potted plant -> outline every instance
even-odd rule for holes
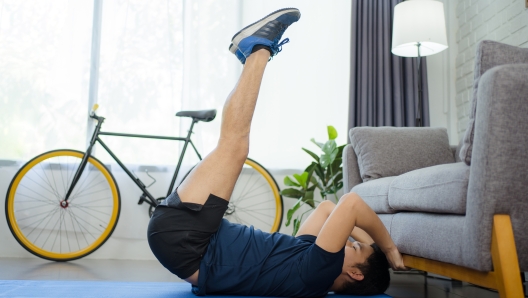
[[[328,199],[328,196],[333,195],[338,202],[337,192],[343,187],[342,152],[345,145],[337,146],[335,139],[338,135],[336,129],[332,126],[327,126],[328,140],[324,144],[316,141],[312,138],[311,141],[321,149],[322,153],[320,156],[305,148],[301,148],[315,160],[300,174],[293,174],[293,177],[286,176],[284,180],[284,184],[291,187],[281,191],[282,196],[298,199],[292,208],[288,210],[286,226],[289,226],[293,217],[297,210],[306,204],[312,208],[293,219],[293,235],[296,235],[304,215],[315,208],[317,202],[314,198],[314,191],[319,190],[323,200]]]

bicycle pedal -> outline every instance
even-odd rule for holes
[[[146,198],[147,197],[143,194],[144,195],[141,195],[139,200],[137,204],[140,205],[147,201]]]

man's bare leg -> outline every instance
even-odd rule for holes
[[[223,111],[220,137],[216,148],[197,165],[177,190],[181,201],[200,204],[204,205],[210,194],[229,200],[248,154],[250,127],[259,92],[264,71],[270,56],[270,51],[261,49],[248,56],[244,68],[237,84],[227,99]]]

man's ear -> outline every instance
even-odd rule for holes
[[[357,281],[360,281],[364,279],[364,275],[362,273],[358,268],[354,267],[353,267],[348,270],[347,271],[348,276],[353,279]]]

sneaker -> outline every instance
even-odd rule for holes
[[[239,49],[232,44],[229,47],[229,49],[232,53],[234,49],[234,53],[236,57],[237,57],[242,64],[245,64],[246,58]]]
[[[285,30],[293,23],[299,20],[301,15],[299,10],[295,8],[286,8],[275,11],[256,22],[247,26],[234,35],[232,39],[232,44],[230,47],[230,51],[244,64],[247,57],[251,54],[252,50],[255,45],[262,45],[270,48],[272,57],[278,54],[281,50],[283,45],[290,40],[287,38],[279,42]]]

